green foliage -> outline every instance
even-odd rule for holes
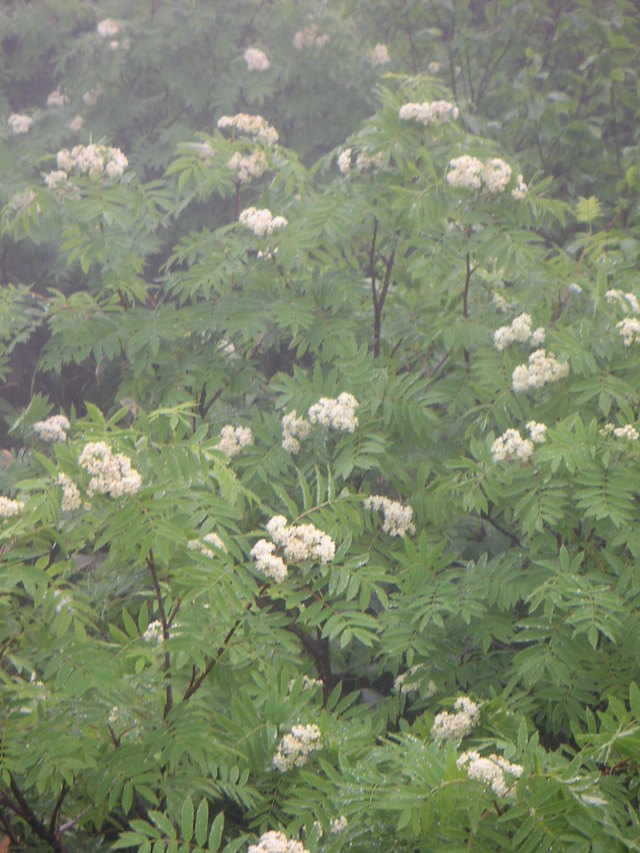
[[[0,346],[2,437],[0,476],[0,849],[65,851],[136,850],[142,853],[246,850],[268,831],[281,832],[311,853],[345,850],[613,851],[639,850],[638,795],[640,701],[638,373],[640,345],[637,91],[640,15],[632,3],[489,2],[245,2],[48,0],[5,5],[0,14],[2,135]],[[251,70],[250,48],[265,51],[270,66]]]

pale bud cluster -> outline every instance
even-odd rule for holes
[[[97,25],[96,30],[100,38],[104,39],[114,37],[119,31],[120,27],[118,22],[109,18],[107,18],[100,21]]]
[[[271,830],[264,833],[260,838],[257,844],[249,845],[246,853],[309,853],[302,843],[296,840],[288,840],[285,834],[278,831]]]
[[[247,427],[234,427],[229,424],[223,427],[219,434],[220,440],[216,446],[216,449],[220,450],[226,454],[229,458],[233,458],[239,454],[244,447],[253,445],[253,435],[251,429]]]
[[[30,116],[13,113],[15,114],[10,115],[7,121],[14,135],[18,135],[27,133],[33,123],[34,119]]]
[[[519,365],[512,372],[512,386],[514,391],[521,391],[530,388],[538,388],[566,377],[569,373],[569,362],[558,362],[552,352],[547,355],[545,349],[537,349],[529,356],[528,365]]]
[[[68,177],[67,172],[60,170],[54,170],[45,176],[45,184],[50,189],[54,189],[59,186],[66,184]]]
[[[630,346],[631,344],[640,342],[640,319],[633,317],[629,318],[626,318],[616,324],[616,327],[623,339],[624,346]]]
[[[250,553],[256,564],[256,568],[267,577],[277,583],[282,583],[286,578],[288,574],[288,568],[282,558],[275,554],[276,544],[265,539],[260,539],[254,545]]]
[[[77,114],[74,118],[69,124],[69,129],[74,133],[79,133],[82,128],[84,123],[84,119],[82,115]]]
[[[496,462],[517,458],[523,462],[528,460],[532,456],[534,448],[533,440],[523,439],[518,430],[510,428],[506,430],[503,434],[492,443],[491,450],[493,461]]]
[[[232,360],[237,358],[236,349],[234,343],[227,340],[223,338],[218,342],[217,350]]]
[[[292,44],[296,50],[300,51],[304,49],[310,49],[324,46],[330,42],[330,36],[327,34],[319,34],[317,26],[315,23],[296,32],[292,40]]]
[[[80,493],[78,488],[71,478],[63,472],[58,473],[58,483],[62,488],[62,494],[61,509],[65,512],[71,512],[80,508],[82,502]]]
[[[542,327],[538,327],[532,333],[531,326],[531,316],[527,313],[522,313],[512,321],[511,325],[499,327],[494,333],[494,344],[497,349],[501,351],[508,347],[511,343],[518,342],[524,343],[530,340],[532,344],[538,346],[543,343],[546,335],[546,330]]]
[[[290,733],[283,736],[273,760],[273,766],[282,772],[305,765],[311,752],[321,750],[323,746],[321,732],[317,724],[309,725],[294,725]]]
[[[243,225],[250,229],[256,236],[261,237],[272,233],[276,230],[287,225],[287,220],[282,216],[273,216],[270,210],[266,208],[262,209],[258,209],[254,207],[248,207],[240,213],[238,221]]]
[[[497,291],[493,291],[492,299],[493,303],[498,311],[502,313],[507,313],[510,307],[508,302],[502,294]]]
[[[65,180],[72,171],[94,178],[105,176],[115,178],[121,177],[128,164],[128,159],[120,149],[104,145],[92,144],[86,145],[77,145],[70,151],[64,148],[57,153],[57,163],[59,171],[50,173],[46,180],[48,186],[54,186]]]
[[[347,828],[348,824],[348,820],[343,814],[338,818],[331,819],[330,824],[330,834],[338,834],[342,832]]]
[[[526,426],[530,434],[532,440],[534,444],[544,443],[547,426],[544,424],[532,420],[527,422]]]
[[[415,527],[412,522],[412,508],[390,499],[384,496],[372,495],[365,499],[364,504],[366,508],[372,508],[375,510],[381,510],[383,515],[383,522],[382,531],[392,536],[401,537],[408,533],[411,534],[415,533]]]
[[[516,200],[520,200],[524,199],[528,190],[528,185],[524,182],[522,174],[518,174],[516,178],[516,185],[511,191],[511,196]]]
[[[405,672],[398,675],[394,682],[394,688],[398,693],[407,694],[416,691],[420,688],[420,679],[411,680],[422,668],[421,663],[412,667]],[[437,685],[430,679],[425,691],[423,691],[425,698],[431,698],[437,691]]]
[[[449,171],[446,177],[448,184],[453,187],[472,189],[480,189],[483,183],[490,193],[495,194],[504,191],[511,177],[511,167],[504,161],[499,158],[493,158],[485,163],[478,158],[466,154],[459,157],[451,159],[449,163]]]
[[[255,141],[261,142],[270,145],[274,145],[278,140],[278,133],[262,116],[240,113],[233,116],[224,115],[220,117],[217,123],[217,128],[222,129],[232,128],[232,132],[249,136]]]
[[[457,107],[449,102],[444,100],[438,100],[440,101],[416,103],[415,102],[403,104],[400,108],[398,116],[401,120],[415,120],[426,126],[440,124],[450,118],[456,120],[459,115],[459,111]]]
[[[352,149],[348,148],[341,152],[337,159],[337,164],[339,171],[343,174],[348,174],[351,168],[351,161]]]
[[[98,100],[101,96],[103,92],[102,88],[103,87],[99,86],[92,90],[85,91],[82,98],[85,105],[92,106],[96,104]]]
[[[467,697],[462,696],[457,699],[454,706],[456,713],[442,712],[435,717],[431,732],[432,738],[442,740],[464,738],[479,722],[480,715],[478,705]]]
[[[235,173],[236,180],[241,184],[246,184],[251,182],[251,180],[262,177],[267,168],[267,160],[264,152],[259,149],[248,155],[244,155],[239,152],[235,152],[229,160],[227,164],[228,168]]]
[[[70,427],[69,420],[63,415],[54,415],[45,420],[37,422],[33,424],[33,429],[45,442],[65,442],[67,438],[67,432]]]
[[[78,462],[89,473],[93,475],[87,490],[90,497],[96,493],[103,494],[108,494],[113,498],[134,494],[140,489],[142,482],[140,474],[132,467],[130,458],[123,454],[113,454],[111,449],[104,441],[88,443],[83,449]]]
[[[436,61],[431,61],[428,65],[428,70],[430,74],[434,75],[438,73],[441,69],[441,63]]]
[[[215,557],[214,552],[207,545],[211,545],[215,548],[228,554],[228,552],[226,547],[216,532],[210,532],[204,536],[202,541],[198,539],[192,539],[187,542],[187,549],[191,551],[197,551],[211,559]]]
[[[311,425],[308,420],[302,417],[298,417],[295,409],[282,417],[282,447],[288,452],[293,455],[297,454],[300,449],[300,441],[305,439],[309,434],[311,430]]]
[[[244,53],[244,59],[248,70],[262,72],[267,70],[270,66],[269,60],[265,52],[258,48],[250,47]]]
[[[378,169],[382,166],[384,156],[382,151],[375,154],[371,154],[366,151],[360,151],[357,156],[356,161],[356,171],[361,172],[369,170]]]
[[[347,431],[353,433],[358,425],[358,419],[354,412],[360,405],[354,396],[347,392],[342,392],[336,399],[323,397],[309,408],[308,413],[309,421],[313,424],[317,423],[328,428]]]
[[[607,423],[601,432],[605,434],[609,433],[619,439],[625,439],[631,441],[637,441],[640,436],[640,434],[637,429],[630,424],[627,424],[621,427],[617,427],[612,423]]]
[[[481,757],[477,751],[469,751],[461,754],[456,762],[458,768],[464,768],[469,778],[490,786],[496,795],[503,797],[509,793],[510,788],[505,779],[505,773],[517,780],[523,772],[523,766],[509,762],[501,756],[494,754],[487,757]]]
[[[376,44],[370,55],[370,60],[373,67],[380,65],[386,64],[390,62],[390,58],[387,46],[384,44]]]
[[[284,516],[275,516],[267,523],[266,527],[273,541],[284,549],[284,556],[288,562],[300,562],[306,560],[313,560],[326,564],[334,558],[336,547],[330,536],[309,523],[289,526]]]
[[[23,511],[25,505],[23,501],[11,499],[0,495],[0,518],[5,518],[17,515]]]
[[[305,674],[302,675],[302,690],[308,690],[320,688],[323,686],[323,682],[319,679],[308,676]],[[297,679],[291,679],[289,683],[289,690],[290,692],[295,683]]]
[[[55,108],[62,107],[69,103],[69,97],[65,95],[58,89],[51,92],[47,97],[46,106],[50,108]]]
[[[156,644],[160,643],[163,638],[163,631],[162,624],[159,620],[155,620],[149,623],[143,635],[144,641],[149,643]]]
[[[636,296],[634,293],[621,291],[617,289],[611,289],[606,292],[605,297],[608,303],[616,303],[622,307],[626,313],[640,313],[640,305]]]

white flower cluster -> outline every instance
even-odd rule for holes
[[[67,438],[67,432],[70,427],[69,420],[63,415],[54,415],[45,420],[34,423],[33,426],[34,431],[39,434],[42,439],[47,442],[65,442]]]
[[[518,365],[512,372],[512,386],[514,391],[521,391],[530,388],[539,388],[546,384],[560,380],[569,375],[569,362],[558,362],[552,352],[547,355],[545,349],[537,349],[529,356],[528,365]]]
[[[623,339],[624,346],[630,346],[631,344],[640,342],[640,319],[634,317],[630,318],[626,318],[616,324],[616,327]]]
[[[523,766],[509,762],[501,756],[494,754],[487,757],[481,757],[477,751],[469,751],[461,754],[456,762],[458,768],[464,768],[469,778],[490,786],[496,795],[503,797],[508,794],[511,786],[506,785],[505,773],[517,779],[522,775]]]
[[[293,47],[299,51],[316,47],[320,47],[324,46],[330,42],[330,36],[327,34],[319,34],[317,26],[315,23],[296,32],[292,40]]]
[[[282,447],[288,452],[294,455],[298,453],[300,449],[300,440],[304,440],[309,434],[311,430],[311,425],[308,420],[302,417],[298,417],[295,409],[282,417]]]
[[[218,342],[217,350],[225,355],[232,360],[237,358],[236,349],[234,343],[227,340],[223,338]]]
[[[244,53],[244,58],[248,71],[266,71],[270,66],[269,60],[265,52],[258,48],[250,47]]]
[[[336,547],[330,536],[309,523],[289,526],[285,517],[280,515],[271,518],[266,527],[273,541],[284,549],[284,556],[288,562],[298,562],[311,559],[326,564],[334,558]]]
[[[262,142],[269,145],[275,144],[278,140],[278,133],[262,116],[240,113],[233,116],[224,115],[217,121],[217,126],[220,130],[230,128],[235,132],[249,136],[255,141]]]
[[[399,120],[416,120],[426,126],[440,124],[449,118],[457,119],[459,115],[459,111],[457,107],[449,102],[444,100],[439,101],[418,103],[406,103],[401,106],[398,114]]]
[[[18,135],[27,133],[33,123],[34,119],[29,116],[15,113],[10,115],[7,121],[14,135]]]
[[[417,664],[405,672],[398,675],[394,682],[394,688],[397,692],[405,694],[416,691],[420,688],[420,679],[411,680],[422,668],[422,664]],[[426,687],[425,697],[430,699],[437,691],[437,686],[431,679]]]
[[[50,108],[55,108],[62,107],[69,103],[69,97],[65,95],[58,89],[51,92],[47,97],[46,106]]]
[[[84,123],[84,119],[82,115],[77,114],[74,118],[69,124],[69,129],[74,133],[78,133],[82,128]]]
[[[100,21],[97,25],[96,30],[100,38],[104,39],[113,37],[118,33],[120,28],[118,22],[109,18],[107,18]]]
[[[609,433],[620,439],[624,439],[632,441],[637,441],[640,436],[640,434],[637,429],[630,424],[627,424],[622,427],[617,427],[612,423],[607,423],[601,432],[605,434]]]
[[[160,643],[163,638],[163,633],[162,624],[159,620],[155,620],[149,623],[143,635],[143,638],[145,642],[156,644]]]
[[[308,676],[304,673],[302,676],[302,689],[305,690],[320,688],[323,686],[323,682],[319,679]],[[289,690],[290,692],[297,679],[291,679],[289,683]]]
[[[493,158],[484,163],[478,158],[466,154],[459,157],[451,159],[449,165],[450,170],[446,177],[449,186],[471,189],[478,189],[484,184],[491,194],[504,191],[511,177],[511,167],[504,161],[499,158]]]
[[[428,70],[430,74],[434,75],[440,72],[441,67],[441,63],[436,61],[431,61],[428,65]]]
[[[214,558],[214,552],[207,545],[212,545],[213,547],[226,553],[228,552],[226,547],[216,532],[210,532],[203,537],[203,541],[196,539],[192,539],[187,542],[187,549],[193,551],[198,551],[208,558]]]
[[[547,428],[545,424],[530,420],[532,421],[527,422],[526,426],[529,431],[532,440],[534,444],[539,444],[544,442]]]
[[[320,398],[319,402],[311,406],[308,411],[308,418],[312,424],[317,423],[328,428],[347,431],[353,433],[358,425],[358,419],[354,412],[360,405],[354,396],[347,392],[343,392],[336,398]]]
[[[66,183],[68,176],[66,172],[61,170],[54,170],[44,177],[46,185],[49,189],[53,189]]]
[[[611,289],[606,292],[605,297],[608,302],[612,303],[614,302],[618,304],[624,309],[625,313],[631,312],[636,314],[640,313],[640,305],[636,296],[634,293],[621,291],[617,289]]]
[[[518,430],[514,429],[507,429],[503,434],[492,443],[491,450],[493,461],[496,462],[517,458],[524,462],[532,456],[534,447],[532,440],[527,439],[523,439]]]
[[[462,696],[457,699],[454,706],[456,713],[442,712],[435,717],[431,732],[432,738],[442,740],[463,738],[479,723],[479,708],[477,704],[467,697]]]
[[[92,106],[96,104],[98,100],[102,95],[103,91],[101,86],[97,86],[95,89],[86,91],[83,95],[83,100],[84,104],[88,106]]]
[[[58,473],[58,483],[62,488],[62,494],[61,509],[65,512],[69,512],[74,511],[81,506],[81,496],[78,488],[71,478],[63,472]]]
[[[105,175],[112,178],[121,177],[128,164],[128,159],[119,148],[92,144],[86,145],[77,145],[70,152],[67,148],[60,150],[57,155],[57,161],[58,171],[53,172],[46,178],[47,186],[54,186],[66,180],[68,176],[72,171],[95,178]]]
[[[521,200],[525,198],[528,188],[527,184],[524,181],[522,174],[518,174],[516,178],[516,185],[511,191],[511,196],[516,200]]]
[[[384,44],[376,44],[370,55],[370,60],[373,67],[380,65],[386,64],[390,62],[390,58],[387,46]]]
[[[319,727],[314,724],[309,725],[294,725],[290,733],[283,736],[273,760],[273,766],[282,772],[287,771],[295,767],[300,767],[307,763],[308,757],[311,752],[323,749],[322,737]]]
[[[411,534],[415,533],[415,527],[412,522],[412,508],[390,499],[384,496],[375,495],[371,495],[365,499],[364,504],[366,508],[372,508],[375,510],[381,510],[383,514],[383,522],[382,531],[392,536],[401,537],[408,533]]]
[[[379,169],[382,166],[384,157],[383,152],[379,152],[375,154],[371,154],[366,151],[360,151],[357,156],[356,161],[356,170],[360,173],[367,170]]]
[[[508,302],[502,294],[497,291],[493,291],[492,299],[493,303],[498,311],[502,313],[507,313],[510,307]]]
[[[3,518],[11,517],[19,514],[23,510],[25,505],[23,501],[11,499],[0,495],[0,517]]]
[[[347,828],[348,824],[347,818],[343,814],[338,818],[334,818],[330,820],[330,834],[338,834],[342,832]]]
[[[538,327],[532,333],[531,326],[531,319],[530,315],[526,313],[522,313],[512,321],[511,325],[499,327],[494,333],[494,344],[497,349],[501,351],[514,342],[526,342],[530,340],[533,345],[538,346],[544,342],[546,334],[544,327]]]
[[[130,458],[123,454],[113,454],[111,448],[103,441],[89,443],[84,447],[79,459],[79,463],[89,473],[93,475],[87,490],[90,497],[96,493],[103,494],[108,494],[113,498],[134,494],[140,489],[142,481],[140,474],[132,467]]]
[[[294,840],[288,840],[285,834],[278,831],[271,830],[264,833],[259,839],[258,844],[250,845],[247,850],[247,853],[309,853],[309,851],[303,846],[301,842]]]
[[[286,218],[282,216],[273,216],[270,210],[266,208],[262,209],[258,209],[254,207],[248,207],[240,213],[238,221],[243,225],[253,231],[256,236],[261,237],[285,226],[287,222]]]
[[[239,152],[235,152],[229,160],[227,164],[228,168],[236,174],[236,179],[239,183],[244,184],[250,183],[253,178],[257,179],[262,177],[267,168],[267,161],[264,152],[260,150],[256,150],[251,155],[244,155]]]
[[[230,458],[237,456],[244,447],[253,445],[253,435],[251,429],[247,427],[234,427],[230,424],[224,426],[219,433],[220,440],[215,447],[223,452]]]
[[[351,168],[351,162],[352,148],[347,148],[341,152],[337,159],[337,164],[339,171],[343,174],[348,174]]]
[[[256,564],[257,569],[276,583],[282,583],[286,578],[288,574],[288,568],[284,561],[274,553],[276,549],[276,544],[265,539],[260,539],[255,544],[250,552]]]

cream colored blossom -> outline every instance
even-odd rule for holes
[[[534,447],[532,440],[527,439],[523,439],[518,430],[512,429],[507,429],[501,436],[494,441],[491,447],[491,451],[494,462],[497,462],[517,458],[522,461],[527,461],[532,456]]]
[[[522,313],[512,321],[511,326],[503,326],[497,329],[494,334],[494,345],[499,350],[503,350],[513,342],[526,342],[531,335],[531,319],[530,315],[526,313]]]
[[[25,504],[23,501],[10,499],[4,496],[0,495],[0,518],[5,518],[17,515],[24,510]]]
[[[92,90],[85,91],[82,97],[83,101],[87,106],[91,106],[95,105],[102,94],[103,90],[101,86],[98,86]]]
[[[234,134],[237,133],[251,137],[254,141],[261,142],[270,145],[274,145],[278,140],[278,132],[260,115],[252,115],[244,113],[240,113],[233,116],[222,115],[216,124],[219,129],[226,129],[230,128]]]
[[[258,209],[254,207],[248,207],[240,213],[238,220],[241,224],[252,230],[256,236],[261,237],[272,233],[287,224],[287,220],[281,216],[273,216],[269,209]]]
[[[515,368],[512,374],[512,386],[515,392],[530,388],[538,388],[566,377],[569,373],[569,362],[558,362],[553,353],[547,354],[544,349],[537,349],[529,356],[528,365],[520,365]]]
[[[231,424],[223,426],[219,434],[220,439],[215,448],[222,451],[231,459],[238,455],[244,447],[253,445],[253,435],[250,428],[240,426],[234,428]]]
[[[498,311],[505,313],[509,310],[509,304],[503,295],[497,291],[493,291],[492,298],[493,303]]]
[[[63,415],[54,415],[42,421],[39,421],[33,424],[33,430],[45,441],[50,443],[55,442],[65,442],[67,438],[67,433],[70,427],[69,420]]]
[[[406,103],[401,106],[398,115],[401,121],[416,120],[426,126],[440,124],[450,118],[456,120],[459,115],[459,111],[457,107],[448,101],[442,100],[437,101],[418,103]]]
[[[530,433],[531,439],[534,444],[539,444],[544,442],[547,428],[545,424],[531,420],[526,425],[527,429]]]
[[[69,103],[69,97],[65,95],[58,89],[51,92],[47,97],[46,106],[50,108],[55,108],[62,107]]]
[[[630,292],[626,292],[616,289],[611,289],[606,292],[605,297],[608,303],[617,303],[627,313],[640,313],[640,305],[635,294]]]
[[[451,159],[449,165],[450,170],[447,174],[446,179],[449,185],[453,187],[459,187],[471,189],[480,189],[482,182],[482,174],[483,166],[482,161],[475,157],[467,155],[463,155],[459,157]]]
[[[293,725],[290,733],[283,736],[273,760],[273,766],[282,772],[288,771],[296,767],[301,767],[305,765],[311,752],[317,751],[323,748],[322,736],[318,725]]]
[[[338,818],[331,819],[330,824],[330,834],[338,834],[342,832],[347,828],[348,824],[347,818],[343,814]]]
[[[638,430],[634,428],[631,424],[627,424],[622,427],[617,427],[613,429],[613,434],[616,438],[620,438],[632,441],[637,441],[639,437]]]
[[[49,174],[45,176],[45,184],[50,189],[54,189],[67,183],[68,179],[68,173],[62,170],[52,170]]]
[[[284,561],[274,553],[276,549],[276,544],[265,539],[260,539],[255,544],[251,550],[251,555],[254,559],[257,569],[270,579],[277,583],[282,583],[286,578],[288,574],[288,568]]]
[[[412,667],[405,672],[398,675],[395,679],[394,684],[394,688],[397,692],[405,694],[416,691],[420,689],[421,682],[419,678],[414,680],[414,676],[424,668],[419,664]],[[426,689],[423,693],[424,698],[431,698],[437,691],[437,687],[431,679],[427,685]]]
[[[371,65],[375,67],[379,65],[387,64],[390,62],[390,58],[387,46],[384,44],[377,44],[373,49],[370,56]]]
[[[228,553],[227,549],[217,533],[211,532],[204,536],[202,542],[198,539],[192,539],[187,542],[187,546],[188,550],[199,552],[210,559],[214,558],[215,555],[211,548],[207,547],[210,545],[219,550],[225,553]]]
[[[623,339],[624,346],[629,347],[632,343],[636,343],[640,342],[640,319],[634,317],[626,318],[616,324],[619,333]]]
[[[360,151],[357,156],[356,161],[356,170],[361,173],[362,172],[371,169],[378,169],[382,166],[384,157],[383,151],[375,154],[371,154],[367,151]]]
[[[436,715],[431,731],[432,737],[437,740],[458,739],[465,737],[478,724],[480,716],[478,705],[467,697],[462,696],[457,699],[454,706],[456,713],[442,712]]]
[[[333,429],[347,431],[353,433],[358,425],[358,419],[354,412],[360,405],[354,396],[347,392],[343,392],[336,398],[322,398],[308,409],[308,421]]]
[[[441,69],[441,63],[436,61],[430,61],[427,67],[430,74],[434,75],[438,73]]]
[[[504,192],[505,189],[511,178],[511,168],[506,162],[499,158],[493,158],[484,164],[482,172],[482,179],[489,192],[493,194]]]
[[[351,162],[352,148],[347,148],[341,152],[337,159],[337,164],[339,171],[343,174],[348,174],[351,168]]]
[[[163,631],[162,624],[159,620],[155,620],[149,623],[143,635],[144,641],[149,643],[156,644],[160,643],[163,638]]]
[[[296,840],[288,840],[285,834],[278,831],[271,830],[264,833],[260,838],[257,844],[248,845],[247,853],[309,853],[302,843]]]
[[[481,757],[477,751],[469,751],[461,754],[456,762],[458,767],[465,770],[470,779],[476,780],[490,786],[495,794],[502,797],[506,796],[517,779],[522,775],[523,766],[509,762],[501,756],[494,754],[487,757]],[[513,777],[514,781],[508,785],[504,774]]]
[[[62,494],[61,509],[65,512],[70,512],[80,508],[82,501],[80,492],[77,486],[69,476],[63,472],[58,473],[58,483],[62,488]]]
[[[336,546],[330,536],[309,523],[289,526],[284,516],[274,516],[266,525],[267,530],[275,543],[283,548],[285,557],[288,562],[299,562],[307,560],[314,560],[325,564],[331,561],[335,555]]]
[[[113,454],[111,448],[103,441],[88,443],[83,449],[78,462],[89,473],[93,475],[87,490],[90,497],[96,493],[109,495],[113,498],[134,494],[140,489],[142,482],[140,474],[132,467],[130,458],[123,454]]]
[[[296,50],[300,51],[304,49],[310,49],[324,46],[330,42],[330,38],[328,34],[319,34],[317,25],[314,23],[296,32],[292,40],[292,44]]]
[[[96,30],[100,38],[104,39],[111,38],[119,32],[120,27],[118,22],[113,19],[107,18],[100,21],[97,25]]]
[[[58,169],[68,173],[75,172],[81,175],[87,175],[92,178],[107,176],[112,178],[121,177],[128,164],[128,159],[119,148],[103,145],[97,145],[92,143],[88,145],[77,145],[72,150],[62,149],[57,153],[57,161]]]
[[[26,134],[29,130],[34,121],[32,117],[25,115],[15,113],[10,115],[7,121],[9,126],[14,134],[17,135]]]
[[[248,71],[257,71],[262,72],[267,70],[270,66],[269,60],[265,52],[258,48],[250,47],[244,53],[244,58]]]
[[[74,118],[69,124],[69,129],[74,133],[79,133],[82,128],[84,123],[84,119],[82,115],[77,114]]]
[[[306,418],[298,417],[295,409],[282,417],[282,447],[288,452],[293,455],[297,454],[300,449],[300,441],[305,439],[309,434],[311,430],[311,425]]]
[[[390,499],[384,496],[375,495],[371,495],[365,499],[364,504],[366,508],[372,508],[375,510],[381,510],[383,515],[383,522],[382,531],[392,536],[401,537],[406,535],[415,533],[415,527],[412,522],[412,508]]]
[[[247,184],[252,180],[262,177],[267,168],[267,160],[263,150],[257,150],[248,155],[243,154],[239,152],[235,152],[229,160],[227,164],[228,168],[234,173],[237,181],[242,184]]]
[[[522,174],[518,174],[516,180],[516,185],[511,191],[511,196],[516,200],[521,200],[525,198],[528,188],[527,184],[524,182]]]

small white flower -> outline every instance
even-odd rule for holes
[[[459,114],[458,108],[450,102],[443,100],[438,101],[418,103],[407,103],[402,105],[399,111],[398,116],[402,121],[415,120],[426,126],[440,124],[449,119],[457,119]]]
[[[32,117],[15,113],[10,115],[7,121],[9,126],[14,134],[17,135],[26,134],[29,130],[34,120]]]
[[[281,216],[272,216],[270,209],[258,209],[254,207],[248,207],[240,213],[238,220],[241,224],[252,230],[255,235],[259,237],[272,234],[276,230],[283,227],[287,224],[287,220]]]
[[[390,58],[387,46],[384,44],[377,44],[373,49],[370,56],[371,64],[375,67],[379,65],[387,64],[390,62]]]
[[[436,715],[431,731],[432,737],[437,740],[458,739],[465,737],[479,722],[479,706],[467,697],[462,696],[457,699],[454,706],[456,713],[442,712]]]
[[[366,508],[372,508],[376,510],[381,510],[383,514],[383,522],[382,531],[392,536],[401,537],[406,535],[415,533],[415,527],[412,522],[412,508],[390,499],[384,496],[372,495],[365,499],[364,504]]]
[[[298,417],[295,409],[282,417],[282,447],[288,452],[293,455],[297,454],[300,449],[300,441],[305,439],[309,434],[311,430],[311,424],[307,419]]]
[[[107,18],[100,21],[97,25],[96,30],[100,38],[105,39],[115,36],[119,31],[120,27],[118,22],[109,18]]]
[[[347,431],[353,433],[358,425],[358,419],[354,412],[360,405],[354,396],[347,392],[343,392],[336,398],[321,398],[318,403],[312,405],[308,411],[309,422],[316,423],[331,429]]]
[[[33,424],[33,429],[45,442],[65,442],[67,438],[67,433],[70,427],[69,420],[63,415],[54,415],[45,420],[37,422]]]
[[[291,733],[283,736],[273,760],[273,766],[282,772],[306,765],[310,752],[321,750],[323,746],[321,731],[316,724],[310,725],[293,725]]]
[[[253,435],[250,428],[242,427],[234,427],[231,425],[226,425],[221,430],[219,434],[220,440],[215,448],[222,451],[230,458],[237,456],[244,447],[253,445]]]
[[[337,159],[337,163],[339,171],[343,174],[348,174],[351,168],[351,159],[352,149],[348,148],[341,152]]]
[[[491,447],[491,451],[494,462],[497,462],[517,458],[522,461],[526,461],[532,456],[534,447],[532,440],[524,439],[516,429],[507,429],[501,436],[494,441]]]
[[[22,512],[25,506],[24,502],[19,500],[14,500],[0,495],[0,518],[5,518],[15,516]]]
[[[270,66],[269,60],[265,52],[255,47],[249,47],[244,54],[244,59],[249,71],[266,71]]]
[[[50,93],[47,98],[46,107],[53,108],[62,107],[69,103],[69,97],[61,93],[62,92],[58,89]]]

